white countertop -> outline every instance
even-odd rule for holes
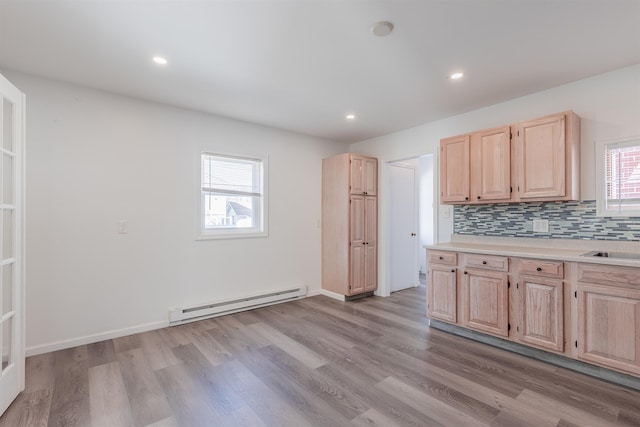
[[[581,255],[593,251],[628,252],[640,254],[640,242],[623,242],[563,239],[506,238],[496,238],[480,236],[461,236],[455,235],[452,242],[424,246],[428,249],[505,256],[543,259],[609,265],[640,267],[640,260],[619,258],[586,256]]]

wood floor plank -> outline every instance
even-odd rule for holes
[[[182,363],[169,366],[155,372],[156,377],[163,388],[168,401],[171,406],[175,419],[180,426],[191,427],[206,427],[216,425],[220,425],[221,421],[210,407],[205,396],[202,392],[201,388],[189,373],[187,369]]]
[[[327,361],[319,355],[308,348],[275,329],[263,323],[254,323],[248,327],[252,329],[268,340],[272,345],[276,345],[313,370],[327,363]]]
[[[315,369],[310,369],[302,363],[297,360],[288,353],[275,346],[266,346],[258,351],[281,370],[280,371],[290,379],[305,389],[310,391],[323,400],[336,411],[345,416],[345,418],[350,419],[355,417],[369,409],[369,407],[358,395],[344,388],[339,384]]]
[[[48,421],[48,426],[86,426],[91,424],[90,415],[88,363],[85,350],[72,349],[73,351],[54,352],[55,368],[55,378],[50,413]]]
[[[172,348],[167,345],[158,332],[154,330],[145,333],[141,335],[141,346],[150,365],[153,370],[158,370],[179,363],[172,350]]]
[[[422,412],[428,417],[435,420],[445,426],[453,426],[462,425],[472,427],[480,427],[489,425],[473,418],[465,413],[450,406],[430,396],[426,393],[403,382],[393,377],[389,377],[375,385],[377,387],[404,402],[415,409]]]
[[[39,390],[20,394],[14,402],[0,419],[0,427],[47,427],[51,404],[52,390],[49,388]]]
[[[103,364],[115,362],[117,359],[115,348],[112,340],[106,340],[86,345],[87,349],[89,365],[90,368],[96,366]]]
[[[51,388],[55,379],[54,358],[54,353],[46,353],[26,358],[25,365],[25,371],[29,373],[25,377],[25,393],[33,392]]]
[[[89,368],[89,378],[91,425],[94,427],[127,427],[133,425],[133,419],[123,380],[118,362],[111,362]]]
[[[118,361],[122,375],[133,418],[136,426],[145,426],[154,423],[172,416],[172,410],[160,385],[150,365],[147,360],[144,351],[140,348],[118,353]]]
[[[226,367],[218,365],[212,365],[202,353],[198,350],[194,344],[189,344],[174,348],[175,354],[185,368],[189,373],[194,382],[198,384],[199,389],[212,410],[219,418],[223,414],[235,411],[245,405],[241,397],[220,377],[219,372]]]
[[[615,425],[617,413],[613,419],[606,419],[598,417],[577,408],[573,406],[530,390],[526,389],[516,398],[520,401],[525,402],[527,405],[566,420],[585,426],[593,426],[606,427]]]

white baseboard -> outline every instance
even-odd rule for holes
[[[323,289],[319,289],[319,294],[326,296],[330,298],[335,299],[341,301],[345,301],[345,296],[341,294],[336,293]]]
[[[122,329],[108,331],[96,334],[49,343],[26,348],[25,352],[27,357],[55,351],[93,343],[105,340],[116,338],[162,328],[169,326],[169,320],[153,322]]]

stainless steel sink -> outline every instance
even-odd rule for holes
[[[625,259],[640,260],[640,253],[623,252],[601,251],[593,251],[582,254],[581,256],[588,257],[614,258],[621,259]]]

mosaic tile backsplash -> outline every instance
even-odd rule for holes
[[[514,237],[555,238],[574,239],[640,241],[640,217],[596,217],[596,202],[592,200],[575,202],[546,202],[528,203],[454,206],[454,233],[467,235]],[[532,232],[532,219],[549,219],[549,233]]]

